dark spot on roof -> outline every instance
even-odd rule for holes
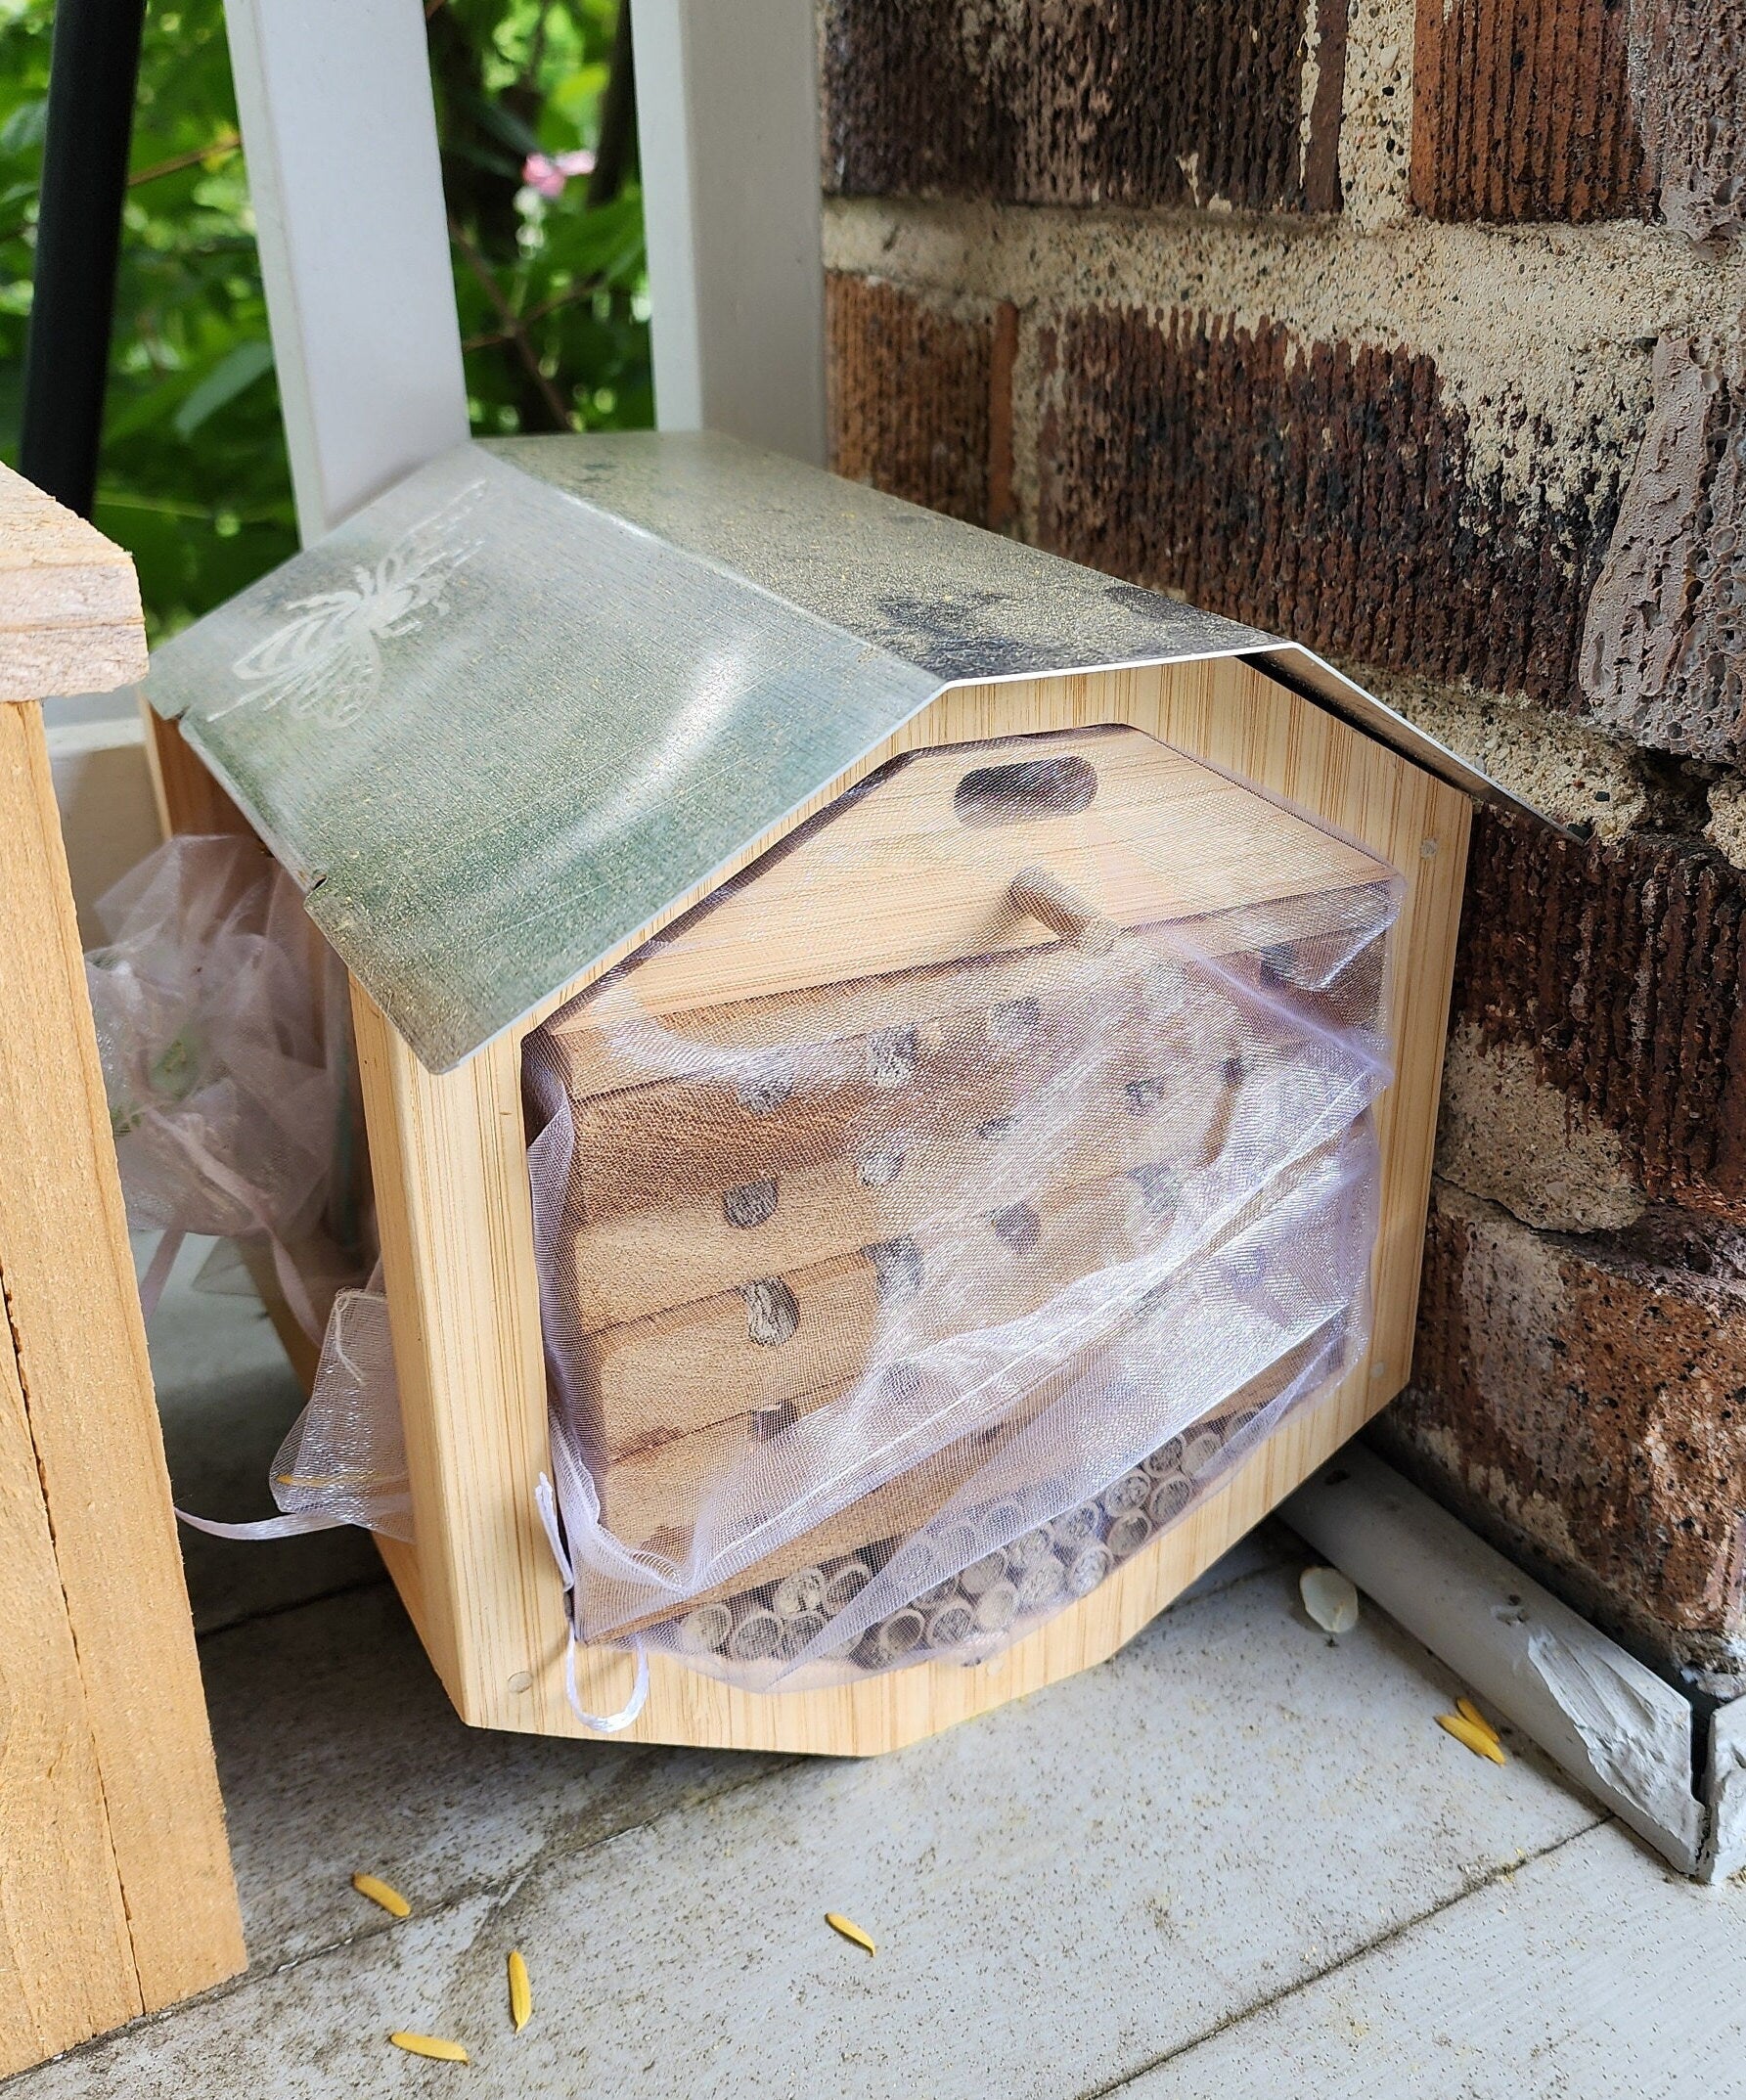
[[[1129,612],[1162,622],[1181,623],[1185,615],[1185,605],[1162,593],[1123,583],[1113,583],[1106,586],[1104,595],[1113,603]]]

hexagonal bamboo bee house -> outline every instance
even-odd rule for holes
[[[1471,799],[1501,791],[1301,648],[713,436],[516,439],[442,458],[158,654],[149,683],[165,812],[178,830],[251,827],[304,890],[309,917],[348,969],[416,1537],[382,1553],[459,1713],[476,1725],[582,1734],[592,1714],[643,1740],[861,1754],[911,1741],[1106,1658],[1396,1393],[1407,1379]],[[1252,1179],[1206,1197],[1239,1152]],[[547,1537],[534,1487],[557,1465]]]

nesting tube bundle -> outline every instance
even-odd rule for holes
[[[1396,885],[1389,877],[1181,919],[1141,827],[1085,810],[1081,770],[1118,789],[1130,748],[1085,732],[1054,757],[1052,737],[899,761],[530,1037],[525,1055],[537,1241],[560,1475],[587,1485],[562,1510],[584,1638],[640,1640],[748,1686],[815,1685],[927,1660],[979,1661],[1092,1592],[1177,1524],[1289,1409],[1328,1387],[1362,1347],[1377,1188],[1370,1106],[1387,1076],[1378,1030]],[[881,871],[934,866],[955,925],[941,960],[881,971]],[[770,929],[813,906],[825,932],[783,950]],[[710,982],[759,975],[776,988],[712,1003]],[[866,940],[841,911],[865,870]]]
[[[924,1657],[967,1662],[997,1651],[1016,1629],[1029,1629],[1066,1603],[1082,1598],[1188,1507],[1201,1492],[1179,1471],[1185,1441],[1175,1436],[1094,1500],[1064,1512],[1046,1526],[1019,1533],[1005,1548],[982,1554],[869,1627],[847,1661],[858,1676]],[[868,1561],[849,1558],[820,1568],[809,1566],[742,1592],[698,1606],[661,1632],[676,1653],[692,1659],[722,1656],[738,1664],[776,1654],[790,1663],[873,1581]],[[1246,1407],[1196,1422],[1191,1437],[1200,1452],[1224,1454],[1257,1417],[1258,1409]],[[1018,1505],[1005,1499],[978,1510],[975,1521],[959,1519],[948,1542],[955,1548],[1010,1527]],[[887,1563],[904,1541],[884,1539],[869,1548],[873,1558]],[[1200,1478],[1209,1485],[1225,1471],[1206,1456]]]

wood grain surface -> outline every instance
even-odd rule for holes
[[[8,470],[0,469],[0,1280],[8,1318],[0,1336],[0,2073],[18,2069],[129,2017],[201,1990],[243,1968],[244,1948],[114,1152],[38,696],[105,690],[145,670],[145,646],[132,564],[123,553]]]
[[[84,520],[60,506],[8,467],[0,466],[0,702],[107,692],[145,673],[147,656],[137,582],[131,559]]]

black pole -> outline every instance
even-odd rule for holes
[[[619,0],[606,84],[602,102],[596,163],[586,195],[587,205],[597,207],[616,200],[626,176],[636,164],[637,143],[631,0]]]
[[[145,0],[58,0],[54,25],[31,308],[26,352],[20,462],[22,474],[68,508],[89,517],[94,500]]]

